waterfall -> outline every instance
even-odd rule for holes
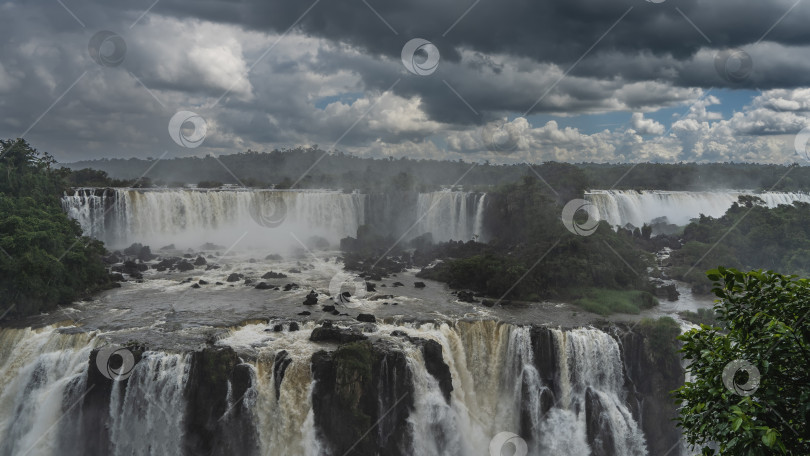
[[[122,382],[113,383],[109,414],[110,412],[112,454],[116,456],[140,455],[147,456],[167,454],[181,454],[183,431],[182,421],[185,411],[185,403],[183,395],[190,368],[190,357],[186,355],[171,354],[156,352],[146,352],[134,369],[125,390]]]
[[[0,329],[0,455],[62,455],[71,452],[76,445],[75,435],[70,435],[79,410],[78,404],[83,397],[86,389],[88,357],[96,341],[88,334],[73,335],[61,334],[54,326],[37,330],[25,329]],[[57,428],[60,423],[64,428]]]
[[[153,189],[146,190],[114,189],[103,191],[103,196],[97,196],[93,189],[81,189],[62,198],[62,203],[68,214],[79,222],[85,234],[102,240],[112,246],[121,247],[137,242],[159,246],[173,243],[180,247],[196,247],[208,241],[230,247],[243,235],[246,246],[276,246],[293,242],[290,232],[305,240],[310,236],[320,236],[335,244],[343,237],[356,235],[357,228],[364,222],[364,195],[337,192],[311,191]]]
[[[432,233],[434,241],[444,241],[453,240],[466,242],[472,239],[474,235],[482,236],[481,229],[483,225],[484,194],[453,191],[440,191],[442,192],[420,193],[417,202],[416,214],[417,218],[416,234]]]
[[[520,437],[532,455],[609,455],[634,456],[647,454],[645,438],[627,404],[624,366],[618,340],[604,331],[587,328],[565,330],[507,324],[493,321],[463,321],[454,323],[379,324],[372,334],[381,350],[394,350],[404,354],[413,399],[407,409],[388,417],[395,394],[388,394],[398,379],[381,376],[378,384],[379,430],[370,429],[365,438],[387,439],[392,429],[409,429],[406,445],[398,454],[471,456],[486,454],[493,436],[507,431]],[[35,454],[97,454],[134,455],[187,454],[189,384],[210,381],[206,378],[193,378],[195,355],[144,351],[127,381],[89,384],[90,353],[99,343],[95,333],[63,334],[55,326],[41,329],[0,329],[0,453],[23,456],[33,445]],[[309,321],[299,331],[266,332],[267,324],[251,324],[231,329],[216,345],[239,351],[249,372],[250,387],[238,398],[230,384],[221,399],[228,405],[224,415],[210,418],[224,424],[216,428],[215,440],[247,432],[254,426],[258,435],[256,453],[315,456],[329,453],[329,442],[320,442],[314,403],[325,398],[316,396],[311,365],[316,354],[336,349],[334,345],[310,342],[309,335],[316,325]],[[430,366],[443,361],[452,382],[450,396]],[[440,358],[428,360],[420,341],[440,345]],[[252,425],[226,419],[237,406],[245,410]],[[85,425],[80,413],[96,414],[101,421]],[[102,448],[87,444],[101,434],[108,435]],[[384,363],[382,371],[401,375]],[[90,392],[100,396],[81,401]],[[321,426],[331,423],[320,419]]]
[[[748,191],[727,191],[723,190],[702,192],[674,191],[652,191],[595,190],[585,194],[585,198],[597,207],[601,219],[607,221],[611,226],[631,224],[638,227],[664,216],[669,223],[681,226],[687,225],[692,218],[696,218],[701,214],[713,217],[721,217],[741,195],[753,195],[762,198],[768,207],[775,207],[781,204],[791,204],[798,201],[810,203],[810,194],[770,192],[757,193]]]
[[[176,189],[77,189],[62,197],[62,206],[71,218],[77,220],[86,235],[96,238],[115,248],[125,247],[136,241],[156,248],[173,243],[179,248],[196,247],[208,241],[227,247],[239,242],[239,246],[279,248],[296,243],[291,234],[304,241],[311,236],[323,237],[335,246],[343,237],[356,236],[358,226],[374,222],[396,238],[412,226],[407,235],[408,239],[430,232],[436,241],[483,239],[483,225],[485,194],[449,191],[413,194],[412,203],[406,198],[375,205],[372,211],[367,209],[368,195],[330,191],[284,191],[233,189],[225,190]]]

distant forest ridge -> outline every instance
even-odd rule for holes
[[[340,153],[328,153],[316,148],[299,148],[282,151],[262,152],[251,151],[215,157],[188,157],[158,160],[152,159],[102,159],[64,164],[73,170],[90,169],[102,171],[108,175],[89,173],[77,177],[77,184],[90,186],[127,185],[144,176],[138,186],[177,186],[202,183],[204,187],[231,184],[255,187],[298,188],[326,188],[369,191],[400,190],[430,190],[441,186],[458,185],[471,190],[518,181],[524,176],[539,176],[554,188],[558,185],[570,189],[629,189],[690,190],[735,189],[789,191],[810,191],[810,168],[796,165],[778,165],[739,163],[694,163],[662,164],[658,163],[612,164],[581,163],[573,164],[550,162],[535,165],[521,164],[499,165],[486,163],[474,164],[469,162],[400,158],[363,158]]]

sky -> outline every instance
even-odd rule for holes
[[[810,2],[777,0],[746,2],[727,0],[343,0],[250,0],[232,1],[129,0],[53,0],[0,2],[0,138],[22,138],[63,162],[101,158],[205,156],[310,146],[367,157],[404,157],[509,163],[556,161],[579,162],[720,162],[807,163],[802,133],[810,124]]]

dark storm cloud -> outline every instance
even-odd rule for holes
[[[367,0],[396,33],[361,0],[208,1],[136,0],[124,3],[95,0],[68,0],[62,3],[0,2],[0,16],[9,19],[0,30],[0,136],[16,136],[36,123],[29,136],[52,151],[66,150],[82,156],[159,155],[165,151],[182,154],[167,136],[166,123],[180,109],[195,110],[209,121],[209,136],[195,154],[231,152],[249,147],[308,144],[354,148],[419,145],[434,135],[474,131],[491,120],[542,112],[559,115],[619,111],[651,111],[696,100],[701,87],[792,88],[810,85],[810,4],[794,6],[794,0],[742,4],[730,0],[648,1],[562,0],[398,1]],[[437,71],[427,77],[407,73],[399,58],[404,43],[415,36],[432,41],[442,53]],[[127,43],[126,59],[118,67],[98,66],[88,53],[88,40],[100,29],[119,33]],[[714,59],[718,49],[740,47],[750,55],[754,66],[743,82],[731,82],[718,76]],[[778,128],[757,129],[765,120],[754,118],[740,124],[743,132],[775,132]],[[348,93],[361,94],[359,98],[317,107],[317,100]],[[533,134],[547,134],[556,141],[561,132],[550,127]],[[294,23],[298,25],[275,45]]]

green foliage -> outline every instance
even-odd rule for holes
[[[700,272],[706,268],[719,265],[741,269],[767,269],[805,276],[810,275],[810,204],[797,202],[792,205],[782,205],[771,209],[764,207],[761,199],[751,195],[744,195],[723,216],[717,219],[703,216],[685,228],[683,236],[686,245],[672,253],[671,260],[673,266],[671,270],[672,277],[692,283],[694,291],[709,293],[712,283]]]
[[[807,368],[807,360],[810,354],[810,284],[808,280],[771,272],[753,271],[744,273],[734,269],[719,268],[708,272],[708,277],[717,283],[713,291],[720,298],[714,309],[726,329],[706,326],[687,332],[679,338],[683,341],[682,355],[688,362],[691,379],[675,392],[681,408],[678,420],[689,443],[703,448],[703,454],[715,454],[709,445],[716,444],[720,454],[739,455],[810,455],[810,433],[808,423],[810,412],[810,372]],[[724,369],[731,361],[746,360],[758,369],[760,376],[759,387],[749,396],[740,396],[725,387],[722,378]],[[741,372],[734,376],[736,382],[745,383],[749,378]]]
[[[701,325],[716,326],[720,324],[717,319],[717,315],[713,309],[699,308],[696,312],[692,311],[688,311],[679,312],[679,315],[684,319],[694,324]]]
[[[603,221],[590,236],[575,235],[567,230],[560,219],[563,204],[544,182],[533,176],[526,176],[519,182],[501,187],[487,196],[486,231],[494,237],[488,245],[468,243],[459,248],[438,247],[436,257],[446,260],[435,268],[423,270],[419,276],[448,282],[451,287],[471,289],[496,298],[531,300],[544,299],[561,299],[576,300],[587,309],[604,315],[615,312],[639,313],[639,308],[647,308],[658,303],[648,291],[652,289],[642,273],[655,266],[650,255],[635,246],[632,238],[615,232]],[[576,167],[560,167],[557,173],[569,180],[568,192],[581,192],[571,196],[582,198],[582,189],[572,184],[585,182]]]
[[[571,290],[572,298],[575,304],[591,312],[607,316],[615,313],[638,314],[643,309],[647,309],[658,305],[657,299],[649,292],[637,290],[615,290],[599,288],[583,288]]]
[[[678,338],[681,332],[680,326],[675,320],[670,317],[661,317],[657,319],[643,318],[634,328],[645,335],[645,342],[649,344],[650,348],[649,352],[656,358],[655,361],[667,364],[677,364],[680,362],[679,351],[680,345]]]
[[[79,297],[110,285],[109,276],[100,260],[105,251],[102,243],[82,236],[80,227],[62,211],[59,197],[66,188],[66,180],[70,173],[65,169],[53,169],[54,160],[47,154],[39,153],[24,141],[0,140],[0,229],[0,315],[10,308],[10,316],[23,316],[51,310],[58,304],[67,304]]]
[[[136,179],[154,164],[149,174],[157,180],[193,183],[203,179],[238,184],[218,160],[249,186],[245,179],[253,178],[262,182],[283,183],[283,178],[301,176],[308,170],[307,177],[297,184],[297,188],[324,188],[363,189],[367,191],[381,191],[393,187],[407,187],[422,191],[456,183],[463,175],[465,186],[494,186],[517,181],[528,172],[525,163],[502,165],[486,163],[473,166],[468,162],[399,158],[374,159],[357,157],[339,152],[329,153],[314,146],[261,152],[251,151],[215,157],[187,157],[161,160],[155,165],[152,160],[132,159],[104,159],[70,164],[72,169],[91,168],[102,170],[119,179]],[[651,163],[631,164],[598,164],[594,163],[572,164],[548,162],[531,166],[564,199],[570,199],[582,189],[614,188],[618,189],[709,190],[721,185],[725,188],[770,189],[777,191],[810,190],[810,167],[774,165],[721,163],[702,164],[690,163],[668,164]],[[408,182],[397,181],[399,173],[406,173]],[[282,185],[275,188],[289,188]]]

